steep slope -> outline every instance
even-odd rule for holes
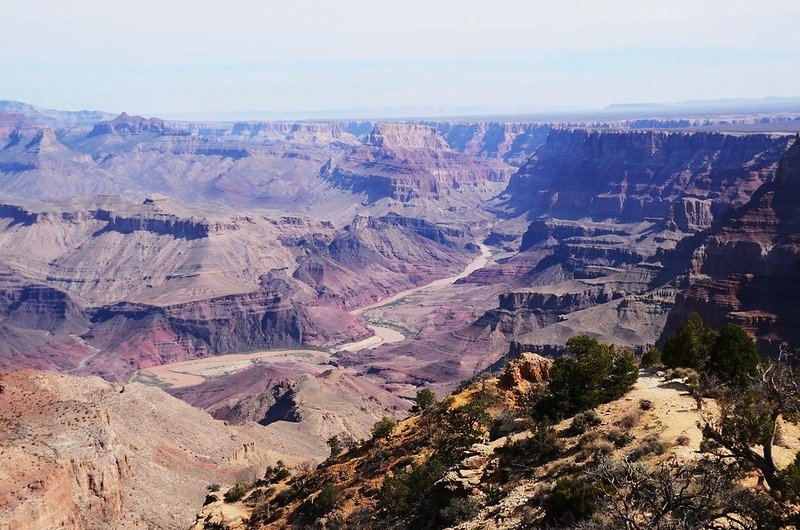
[[[505,195],[509,206],[519,211],[528,211],[535,216],[549,214],[561,219],[573,219],[590,216],[599,220],[613,218],[625,222],[641,221],[646,217],[672,217],[684,231],[691,225],[707,227],[712,219],[731,205],[743,205],[760,185],[771,180],[777,161],[788,146],[791,137],[764,135],[732,135],[713,133],[673,133],[646,131],[596,131],[574,129],[551,131],[545,142],[511,180]]]
[[[775,181],[762,186],[746,206],[735,212],[707,237],[693,255],[688,277],[692,285],[678,296],[675,307],[671,312],[665,333],[672,331],[680,320],[693,311],[698,311],[707,323],[719,327],[725,322],[731,321],[743,326],[758,339],[765,351],[777,351],[781,342],[788,342],[792,346],[800,345],[800,315],[796,301],[800,295],[800,268],[797,263],[800,250],[800,142],[796,142],[780,161]]]
[[[525,123],[479,122],[471,123],[449,122],[433,122],[428,124],[440,132],[451,148],[466,154],[486,158],[498,158],[513,166],[518,167],[524,164],[527,160],[546,139],[551,128],[551,124]]]
[[[414,199],[428,199],[478,202],[500,191],[510,175],[509,167],[501,161],[482,159],[452,150],[442,135],[434,128],[422,125],[412,124],[380,123],[367,137],[364,144],[356,147],[334,159],[322,169],[322,175],[337,187],[365,195],[371,203],[387,197],[401,202],[408,202]]]
[[[644,372],[624,398],[597,406],[592,424],[577,428],[570,419],[550,425],[532,425],[525,395],[547,382],[552,361],[526,352],[506,367],[499,377],[488,377],[464,386],[440,402],[399,422],[385,435],[355,445],[307,473],[266,484],[253,484],[242,501],[230,504],[219,497],[199,513],[194,529],[298,528],[313,525],[324,528],[485,528],[496,529],[570,527],[569,519],[556,526],[545,523],[542,503],[559,479],[585,477],[610,461],[634,463],[639,472],[677,463],[689,466],[700,458],[699,449],[703,438],[700,426],[718,413],[715,401],[706,398],[701,411],[682,380],[666,380],[663,375]],[[793,430],[780,450],[781,466],[790,461],[799,443]],[[448,447],[458,447],[453,466],[443,466],[436,457]],[[568,501],[565,510],[577,508]]]
[[[575,333],[584,332],[621,345],[642,348],[654,343],[661,333],[681,283],[683,263],[676,256],[687,256],[687,244],[699,244],[692,237],[705,231],[730,208],[744,204],[758,187],[773,180],[779,159],[792,140],[788,136],[666,133],[647,131],[598,131],[576,130],[552,130],[546,142],[512,178],[498,205],[499,211],[524,212],[531,221],[521,239],[519,254],[464,281],[489,284],[505,281],[509,290],[500,296],[498,308],[479,319],[468,333],[476,337],[495,332],[540,351],[549,351]]]
[[[162,196],[154,196],[137,205],[109,197],[86,203],[67,205],[6,205],[0,208],[0,250],[9,273],[0,287],[0,310],[5,326],[16,328],[4,347],[16,360],[30,347],[30,357],[23,366],[74,369],[116,380],[135,370],[157,364],[206,355],[303,344],[320,346],[361,339],[371,335],[363,321],[347,312],[416,285],[450,275],[470,260],[470,251],[463,249],[465,234],[401,216],[361,217],[341,229],[332,224],[293,217],[271,218],[184,207]],[[46,361],[48,348],[34,347],[37,336],[35,330],[53,346],[52,332],[65,347],[64,359]],[[8,357],[4,366],[13,367]]]
[[[114,386],[95,378],[82,378],[35,371],[0,372],[0,443],[3,455],[0,467],[0,527],[41,529],[50,528],[95,529],[108,528],[186,528],[203,502],[206,486],[211,483],[232,481],[251,472],[252,467],[274,463],[280,456],[271,450],[259,428],[253,426],[231,427],[155,388],[137,384]]]

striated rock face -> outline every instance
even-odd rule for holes
[[[673,210],[673,219],[677,227],[684,232],[697,232],[709,228],[714,220],[713,209],[713,201],[709,199],[701,199],[688,197],[684,197],[675,203]]]
[[[436,129],[424,125],[392,123],[380,123],[368,134],[364,142],[365,145],[379,148],[422,149],[446,150],[450,148],[446,140]]]
[[[454,273],[470,261],[473,250],[464,250],[465,233],[461,230],[395,214],[378,217],[360,217],[344,228],[296,217],[267,218],[240,214],[221,215],[184,207],[157,194],[137,205],[111,198],[101,198],[83,208],[3,206],[0,210],[0,246],[7,272],[0,275],[0,320],[5,333],[0,339],[0,365],[73,370],[118,381],[135,370],[163,363],[223,353],[301,345],[324,346],[368,338],[372,333],[364,321],[348,312],[411,287]]]
[[[463,153],[484,158],[496,158],[501,159],[513,166],[521,166],[546,139],[552,127],[548,124],[484,122],[468,123],[434,122],[428,124],[440,132],[451,148]]]
[[[364,145],[357,146],[338,158],[331,160],[321,171],[321,175],[339,188],[365,194],[371,203],[386,197],[405,202],[422,198],[442,200],[449,196],[461,195],[475,199],[487,198],[501,189],[510,175],[509,166],[498,160],[486,160],[460,153],[451,149],[440,133],[431,127],[415,124],[378,124],[368,136]]]
[[[771,180],[778,160],[787,148],[790,138],[785,136],[755,135],[738,136],[714,133],[690,133],[594,131],[575,129],[552,131],[533,157],[512,177],[507,190],[508,201],[516,208],[529,211],[535,215],[549,214],[561,218],[577,218],[590,216],[601,219],[612,218],[625,222],[638,221],[648,217],[670,217],[675,209],[677,219],[687,226],[708,226],[708,215],[718,215],[730,206],[743,204],[760,185]]]
[[[56,331],[85,329],[88,322],[81,306],[65,291],[50,286],[26,282],[8,270],[0,270],[0,316],[6,323],[23,328],[43,331],[48,330]]]
[[[64,528],[68,529],[143,528],[179,529],[188,527],[202,503],[207,484],[232,481],[253,466],[264,466],[276,460],[254,426],[230,427],[155,388],[136,384],[114,386],[95,378],[82,378],[28,370],[0,373],[0,443],[3,453],[0,469],[0,526],[11,528]]]
[[[780,158],[791,141],[787,136],[758,135],[738,136],[709,133],[683,133],[599,131],[561,129],[551,131],[546,142],[512,178],[505,193],[506,207],[517,213],[527,211],[532,220],[521,239],[520,253],[483,274],[485,283],[492,283],[488,276],[493,272],[497,280],[510,276],[514,283],[499,297],[497,309],[486,313],[474,325],[543,351],[563,343],[573,333],[587,333],[625,346],[642,347],[655,342],[673,304],[687,257],[720,215],[746,201],[761,184],[772,180]],[[693,261],[703,261],[701,252]]]
[[[96,374],[113,381],[120,380],[136,370],[175,361],[211,355],[301,345],[321,345],[368,337],[370,332],[361,320],[339,309],[332,316],[325,313],[326,309],[310,308],[291,300],[289,295],[266,291],[260,291],[166,306],[156,306],[124,302],[91,310],[91,330],[82,337],[105,354],[89,359],[80,369],[81,373]]]
[[[758,338],[766,351],[775,351],[782,340],[796,346],[800,344],[799,310],[796,301],[800,295],[800,269],[798,258],[800,254],[800,143],[796,142],[780,161],[775,181],[762,186],[746,206],[735,212],[707,237],[693,255],[689,272],[691,286],[679,294],[664,334],[672,332],[679,323],[693,311],[698,311],[707,323],[718,327],[728,321],[741,324],[754,336]]]
[[[119,135],[133,135],[146,132],[167,135],[185,136],[190,134],[189,131],[175,128],[170,126],[163,120],[155,118],[144,118],[140,116],[131,116],[124,112],[112,120],[104,121],[97,123],[89,133],[88,137],[114,134]]]
[[[337,143],[348,145],[354,145],[359,143],[355,136],[349,132],[347,127],[343,124],[337,123],[311,123],[303,122],[299,123],[283,122],[236,122],[229,131],[225,130],[224,135],[263,139],[269,141],[283,141],[294,143],[313,145],[323,145]]]

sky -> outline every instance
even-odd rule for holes
[[[440,109],[498,107],[531,110],[600,108],[612,103],[677,101],[741,97],[800,96],[800,1],[674,0],[484,0],[258,0],[140,0],[133,2],[105,0],[1,0],[0,97],[66,110],[93,109],[169,117],[241,111],[299,111],[401,107]]]

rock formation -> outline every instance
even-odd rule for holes
[[[787,342],[794,347],[800,344],[800,315],[796,301],[800,295],[800,271],[797,260],[800,242],[800,142],[796,142],[780,161],[775,180],[759,189],[748,204],[722,221],[694,252],[689,271],[691,286],[679,295],[664,332],[671,333],[689,313],[697,310],[708,324],[718,327],[729,321],[742,325],[757,338],[765,351],[777,351],[781,342]]]
[[[322,170],[321,175],[332,182],[337,187],[366,195],[371,202],[384,198],[391,198],[403,202],[421,198],[443,199],[449,196],[467,195],[477,199],[488,198],[505,184],[510,174],[508,166],[497,160],[489,161],[460,153],[451,149],[442,135],[435,129],[424,125],[381,123],[367,136],[365,143],[330,161]]]
[[[506,193],[509,204],[520,210],[530,211],[532,215],[552,215],[559,218],[573,219],[590,216],[599,219],[613,218],[623,222],[639,221],[649,217],[663,218],[676,215],[686,224],[707,226],[709,213],[719,215],[728,207],[742,205],[758,187],[771,179],[778,160],[787,147],[790,137],[766,135],[733,135],[713,133],[672,133],[648,131],[596,131],[575,129],[551,131],[545,142],[511,180]],[[682,202],[686,199],[710,199],[710,206]]]
[[[190,135],[189,131],[172,127],[163,120],[155,118],[144,118],[140,116],[131,116],[124,112],[112,120],[104,121],[97,123],[89,133],[88,137],[112,134],[121,135],[133,135],[143,133],[154,133],[162,135]]]
[[[3,227],[0,244],[8,270],[0,279],[0,315],[6,328],[16,330],[5,338],[6,366],[72,369],[118,380],[131,372],[149,366],[206,355],[303,344],[321,346],[365,338],[371,334],[362,321],[347,312],[418,284],[458,271],[471,257],[463,248],[464,232],[393,214],[379,218],[362,217],[343,228],[302,218],[227,215],[188,208],[156,195],[137,205],[109,197],[81,207],[4,205],[0,210]],[[46,350],[60,344],[72,354],[47,362]]]
[[[511,165],[517,167],[524,163],[546,139],[551,128],[550,124],[527,123],[485,122],[468,123],[452,122],[435,122],[429,124],[440,132],[451,148],[466,154],[487,158],[499,158]]]
[[[97,378],[82,378],[28,370],[0,373],[0,424],[0,441],[3,457],[0,461],[0,475],[15,480],[0,480],[0,522],[9,528],[49,528],[88,529],[145,527],[171,529],[187,528],[202,504],[206,486],[213,483],[232,482],[283,457],[271,449],[264,435],[255,426],[231,427],[156,388],[138,384],[112,385]],[[245,458],[241,457],[244,446],[250,447]]]

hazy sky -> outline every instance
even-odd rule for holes
[[[557,1],[489,0],[413,0],[395,1],[367,0],[142,0],[125,2],[109,0],[3,0],[0,21],[0,99],[14,99],[54,108],[124,110],[148,115],[242,110],[275,111],[407,106],[449,106],[596,107],[622,102],[645,102],[736,97],[800,96],[800,1],[672,0],[561,0]]]

